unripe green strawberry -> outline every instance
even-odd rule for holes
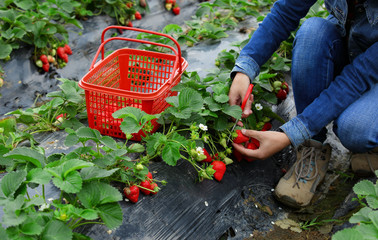
[[[227,140],[224,138],[220,139],[220,140],[219,144],[225,148],[229,147],[227,145]]]
[[[43,62],[40,60],[38,60],[35,62],[36,66],[41,68],[43,66]]]
[[[139,171],[143,170],[144,168],[145,167],[141,164],[139,163],[135,165],[135,169]]]
[[[223,162],[227,165],[234,163],[233,162],[233,160],[227,157],[226,156],[223,160]]]
[[[274,81],[273,84],[273,88],[278,89],[276,88],[281,88],[282,84],[282,82],[277,80],[278,81]]]

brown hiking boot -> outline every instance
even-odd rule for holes
[[[374,175],[374,171],[378,169],[378,147],[377,147],[372,150],[366,153],[360,153],[352,154],[351,159],[351,166],[352,170],[356,175],[363,176],[367,176]]]
[[[287,173],[281,178],[274,191],[275,196],[278,200],[286,205],[296,208],[303,207],[309,205],[311,200],[313,197],[316,189],[319,184],[324,178],[327,169],[331,154],[331,148],[329,144],[322,145],[324,144],[314,140],[306,140],[297,150],[297,160]]]

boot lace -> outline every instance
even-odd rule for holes
[[[299,190],[299,183],[300,181],[305,183],[312,180],[318,176],[318,170],[317,166],[316,159],[318,156],[318,151],[316,151],[314,147],[304,147],[302,151],[302,153],[301,158],[297,162],[295,166],[296,181],[293,185],[293,189],[296,185],[297,186]]]

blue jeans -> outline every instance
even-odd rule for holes
[[[338,28],[332,23],[326,19],[318,18],[310,18],[304,22],[298,31],[294,42],[292,62],[292,79],[294,98],[296,106],[297,114],[301,114],[321,93],[324,90],[328,88],[335,78],[349,62],[345,38],[342,37]],[[376,82],[372,87],[346,108],[334,121],[334,131],[344,146],[353,152],[365,152],[377,146],[378,144],[378,85]],[[324,128],[312,138],[323,142],[326,138],[326,129]]]

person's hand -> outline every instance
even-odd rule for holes
[[[250,84],[250,80],[248,76],[242,73],[238,72],[235,76],[232,83],[229,93],[229,104],[232,105],[241,105],[244,97]],[[242,116],[242,118],[248,117],[252,112],[251,107],[252,109],[253,95],[251,94],[248,99],[245,106]],[[240,121],[238,125],[242,126],[241,122]]]
[[[290,141],[286,134],[281,132],[273,131],[261,131],[241,129],[243,134],[248,137],[252,137],[258,140],[260,144],[259,148],[255,150],[248,149],[243,146],[244,145],[233,143],[232,144],[236,151],[238,151],[245,156],[250,157],[261,160],[269,157],[280,151],[286,147],[290,145]]]

